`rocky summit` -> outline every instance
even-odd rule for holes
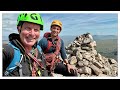
[[[96,76],[101,77],[114,77],[118,76],[118,63],[115,59],[109,58],[103,56],[99,53],[96,51],[96,47],[97,45],[95,40],[94,42],[92,35],[90,33],[86,33],[86,34],[81,35],[75,38],[73,42],[71,42],[67,47],[66,45],[66,50],[68,57],[69,63],[77,68],[78,72],[78,76],[83,77],[87,77],[91,76],[96,77]]]
[[[65,48],[67,53],[68,59],[70,64],[77,68],[77,70],[78,74],[77,72],[78,77],[117,77],[118,75],[118,64],[117,60],[110,58],[105,57],[101,55],[101,54],[97,52],[96,48],[97,46],[96,41],[94,41],[92,35],[90,33],[86,33],[86,34],[81,35],[75,38],[73,42],[72,42],[67,46]],[[63,75],[55,74],[53,75],[56,76],[60,76],[60,77]]]

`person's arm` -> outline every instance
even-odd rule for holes
[[[60,49],[61,56],[68,69],[69,73],[73,73],[75,76],[76,74],[77,68],[72,66],[73,65],[70,65],[68,61],[66,52],[63,40],[61,40],[61,51]],[[72,69],[72,72],[71,71]]]
[[[69,63],[67,59],[65,59],[63,60],[66,65],[70,64]]]
[[[68,64],[68,62],[66,52],[63,40],[61,38],[61,47],[60,51],[62,59],[63,59],[64,63]]]
[[[43,52],[44,52],[47,47],[47,39],[46,38],[42,38],[38,43],[38,45],[42,48]]]
[[[10,63],[14,55],[13,56],[14,52],[14,49],[9,45],[5,45],[7,44],[3,45],[2,51],[3,63],[3,71],[6,70],[6,69]]]

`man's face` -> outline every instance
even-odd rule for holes
[[[53,25],[51,28],[51,33],[53,37],[59,36],[57,35],[60,33],[61,29],[59,26]]]
[[[20,34],[20,38],[23,45],[23,46],[27,47],[31,47],[36,43],[40,36],[40,25],[35,24],[27,22],[24,22],[22,26],[22,28],[21,26],[19,30],[21,30]]]

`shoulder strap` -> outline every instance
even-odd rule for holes
[[[51,33],[49,32],[45,32],[47,33],[44,33],[43,37],[44,37],[48,38]]]
[[[46,38],[48,42],[47,47],[44,52],[46,53],[50,48],[52,46],[53,46],[52,42],[48,41],[50,40],[48,39],[51,33],[50,32],[46,32],[43,37],[45,37]]]
[[[56,51],[54,52],[57,56],[59,54],[61,46],[61,40],[59,36],[57,38],[58,40],[56,46]]]
[[[38,45],[37,44],[37,48],[40,53],[42,53],[43,52],[41,47]]]
[[[5,73],[3,74],[8,75],[10,74],[8,73],[11,73],[18,65],[21,61],[23,56],[20,52],[20,50],[16,47],[10,43],[8,44],[11,45],[13,47],[14,51],[14,56],[12,61],[11,59],[11,62],[7,68],[6,69]]]
[[[47,41],[48,41],[47,47],[44,52],[45,52],[45,53],[49,51],[47,50],[51,50],[49,49],[53,46],[52,41],[51,43],[48,39]]]

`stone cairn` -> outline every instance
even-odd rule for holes
[[[75,40],[69,44],[69,45],[65,47],[68,57],[69,63],[77,68],[78,72],[78,78],[79,76],[82,77],[98,77],[96,76],[101,77],[116,77],[118,74],[118,65],[117,61],[111,58],[107,58],[103,56],[99,53],[95,49],[97,45],[96,46],[96,41],[94,41],[92,35],[89,33],[85,33],[87,34],[84,34],[75,38]]]

